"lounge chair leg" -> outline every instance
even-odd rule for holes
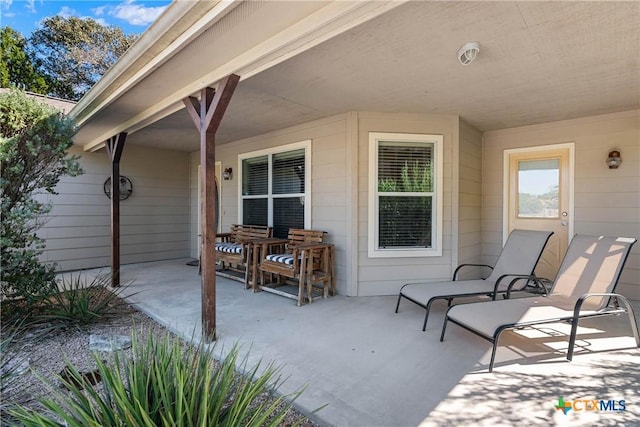
[[[627,312],[630,322],[633,334],[635,338],[637,348],[638,347],[640,347],[640,334],[638,330],[638,326],[635,317],[633,310],[631,306],[628,302],[626,302],[627,308]]]
[[[638,325],[636,320],[634,311],[631,305],[627,299],[620,295],[615,298],[617,298],[618,302],[622,302],[626,309],[627,314],[629,318],[630,323],[637,347],[640,347],[640,334],[638,329]]]
[[[395,309],[395,313],[398,313],[400,301],[403,295],[400,293],[399,293],[397,301],[397,304]]]
[[[443,342],[445,333],[448,320],[448,316],[446,316],[444,321],[442,330],[440,340],[440,342]]]
[[[498,346],[499,340],[499,338],[502,332],[508,328],[505,327],[501,327],[496,330],[493,340],[489,340],[493,343],[492,353],[489,366],[488,373],[492,373]]]
[[[572,361],[577,332],[578,324],[578,318],[574,317],[572,321],[568,350],[567,355],[567,359],[568,361]]]
[[[429,300],[425,308],[426,310],[425,317],[423,325],[422,331],[426,331],[426,327],[430,311],[430,309],[431,305],[434,300],[433,298]]]
[[[492,373],[495,360],[496,353],[497,351],[498,341],[497,337],[496,337],[493,342],[493,346],[492,353],[489,366],[488,372],[491,373]]]

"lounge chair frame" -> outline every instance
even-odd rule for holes
[[[627,313],[637,348],[640,347],[640,334],[634,311],[628,299],[621,294],[611,293],[585,293],[576,300],[572,315],[550,317],[546,319],[526,322],[510,322],[500,325],[491,336],[478,331],[465,323],[460,322],[450,317],[449,313],[453,307],[449,308],[445,317],[440,339],[443,343],[448,321],[453,323],[492,343],[492,353],[488,371],[492,373],[501,334],[505,331],[513,329],[520,329],[532,326],[562,322],[567,322],[571,324],[566,360],[572,362],[577,334],[579,320],[589,318]],[[581,314],[582,307],[586,300],[594,297],[608,297],[608,301],[603,308],[595,312]],[[613,291],[615,289],[631,249],[636,240],[632,239],[621,262],[620,267],[613,281]],[[491,302],[486,302],[477,304],[491,304]],[[540,280],[532,276],[532,280]]]
[[[455,284],[451,284],[452,292],[447,294],[436,295],[429,299],[426,304],[403,294],[403,289],[408,286],[417,285],[412,283],[405,284],[401,287],[396,304],[395,313],[398,313],[401,299],[404,298],[425,309],[425,315],[422,330],[425,332],[432,304],[437,300],[446,300],[450,308],[454,298],[485,296],[491,297],[494,301],[498,294],[511,293],[514,285],[522,280],[526,280],[526,284],[520,290],[528,288],[530,293],[546,293],[547,290],[543,282],[539,280],[533,275],[533,271],[538,262],[547,243],[553,232],[547,232],[546,238],[536,259],[531,270],[524,272],[503,274],[496,280],[492,291],[489,291],[465,293],[455,292]],[[468,267],[478,267],[489,268],[492,272],[494,267],[487,264],[480,264],[469,263],[459,265],[455,270],[451,281],[455,282],[461,269]],[[508,280],[511,280],[506,288],[501,289],[501,285]],[[525,231],[523,230],[513,230],[512,232]],[[507,245],[501,250],[504,251]],[[425,283],[420,285],[430,285]]]

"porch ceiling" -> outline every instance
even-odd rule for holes
[[[485,131],[640,108],[640,2],[427,2],[417,1],[403,4],[271,67],[241,80],[217,134],[216,143],[225,143],[327,116],[353,110],[418,113],[456,114],[480,130]],[[171,67],[181,63],[184,69],[206,64],[198,57],[207,57],[206,36],[214,27],[188,45],[191,57],[188,62],[178,54],[136,85],[131,91],[88,120],[78,133],[79,142],[83,145],[99,134],[93,127],[105,122],[115,123],[140,112],[168,93],[189,76],[187,71],[176,74]],[[198,135],[184,108],[131,134],[128,143],[191,151],[199,149]],[[471,65],[461,66],[456,59],[457,48],[470,41],[480,42],[479,58]],[[241,16],[237,29],[265,18],[259,9]],[[319,2],[306,6],[309,14],[317,10]]]

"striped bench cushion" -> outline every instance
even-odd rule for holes
[[[266,256],[266,260],[274,262],[282,263],[288,265],[293,265],[293,255],[289,254],[271,254]]]
[[[216,251],[221,252],[238,254],[242,253],[242,245],[238,244],[230,243],[216,243],[215,248]]]

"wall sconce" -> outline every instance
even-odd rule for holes
[[[621,163],[622,162],[621,158],[621,154],[619,149],[613,149],[608,153],[608,157],[606,161],[607,165],[608,165],[609,169],[617,169]]]
[[[224,169],[223,174],[223,179],[226,180],[230,180],[232,177],[232,168],[230,167],[228,167]]]

